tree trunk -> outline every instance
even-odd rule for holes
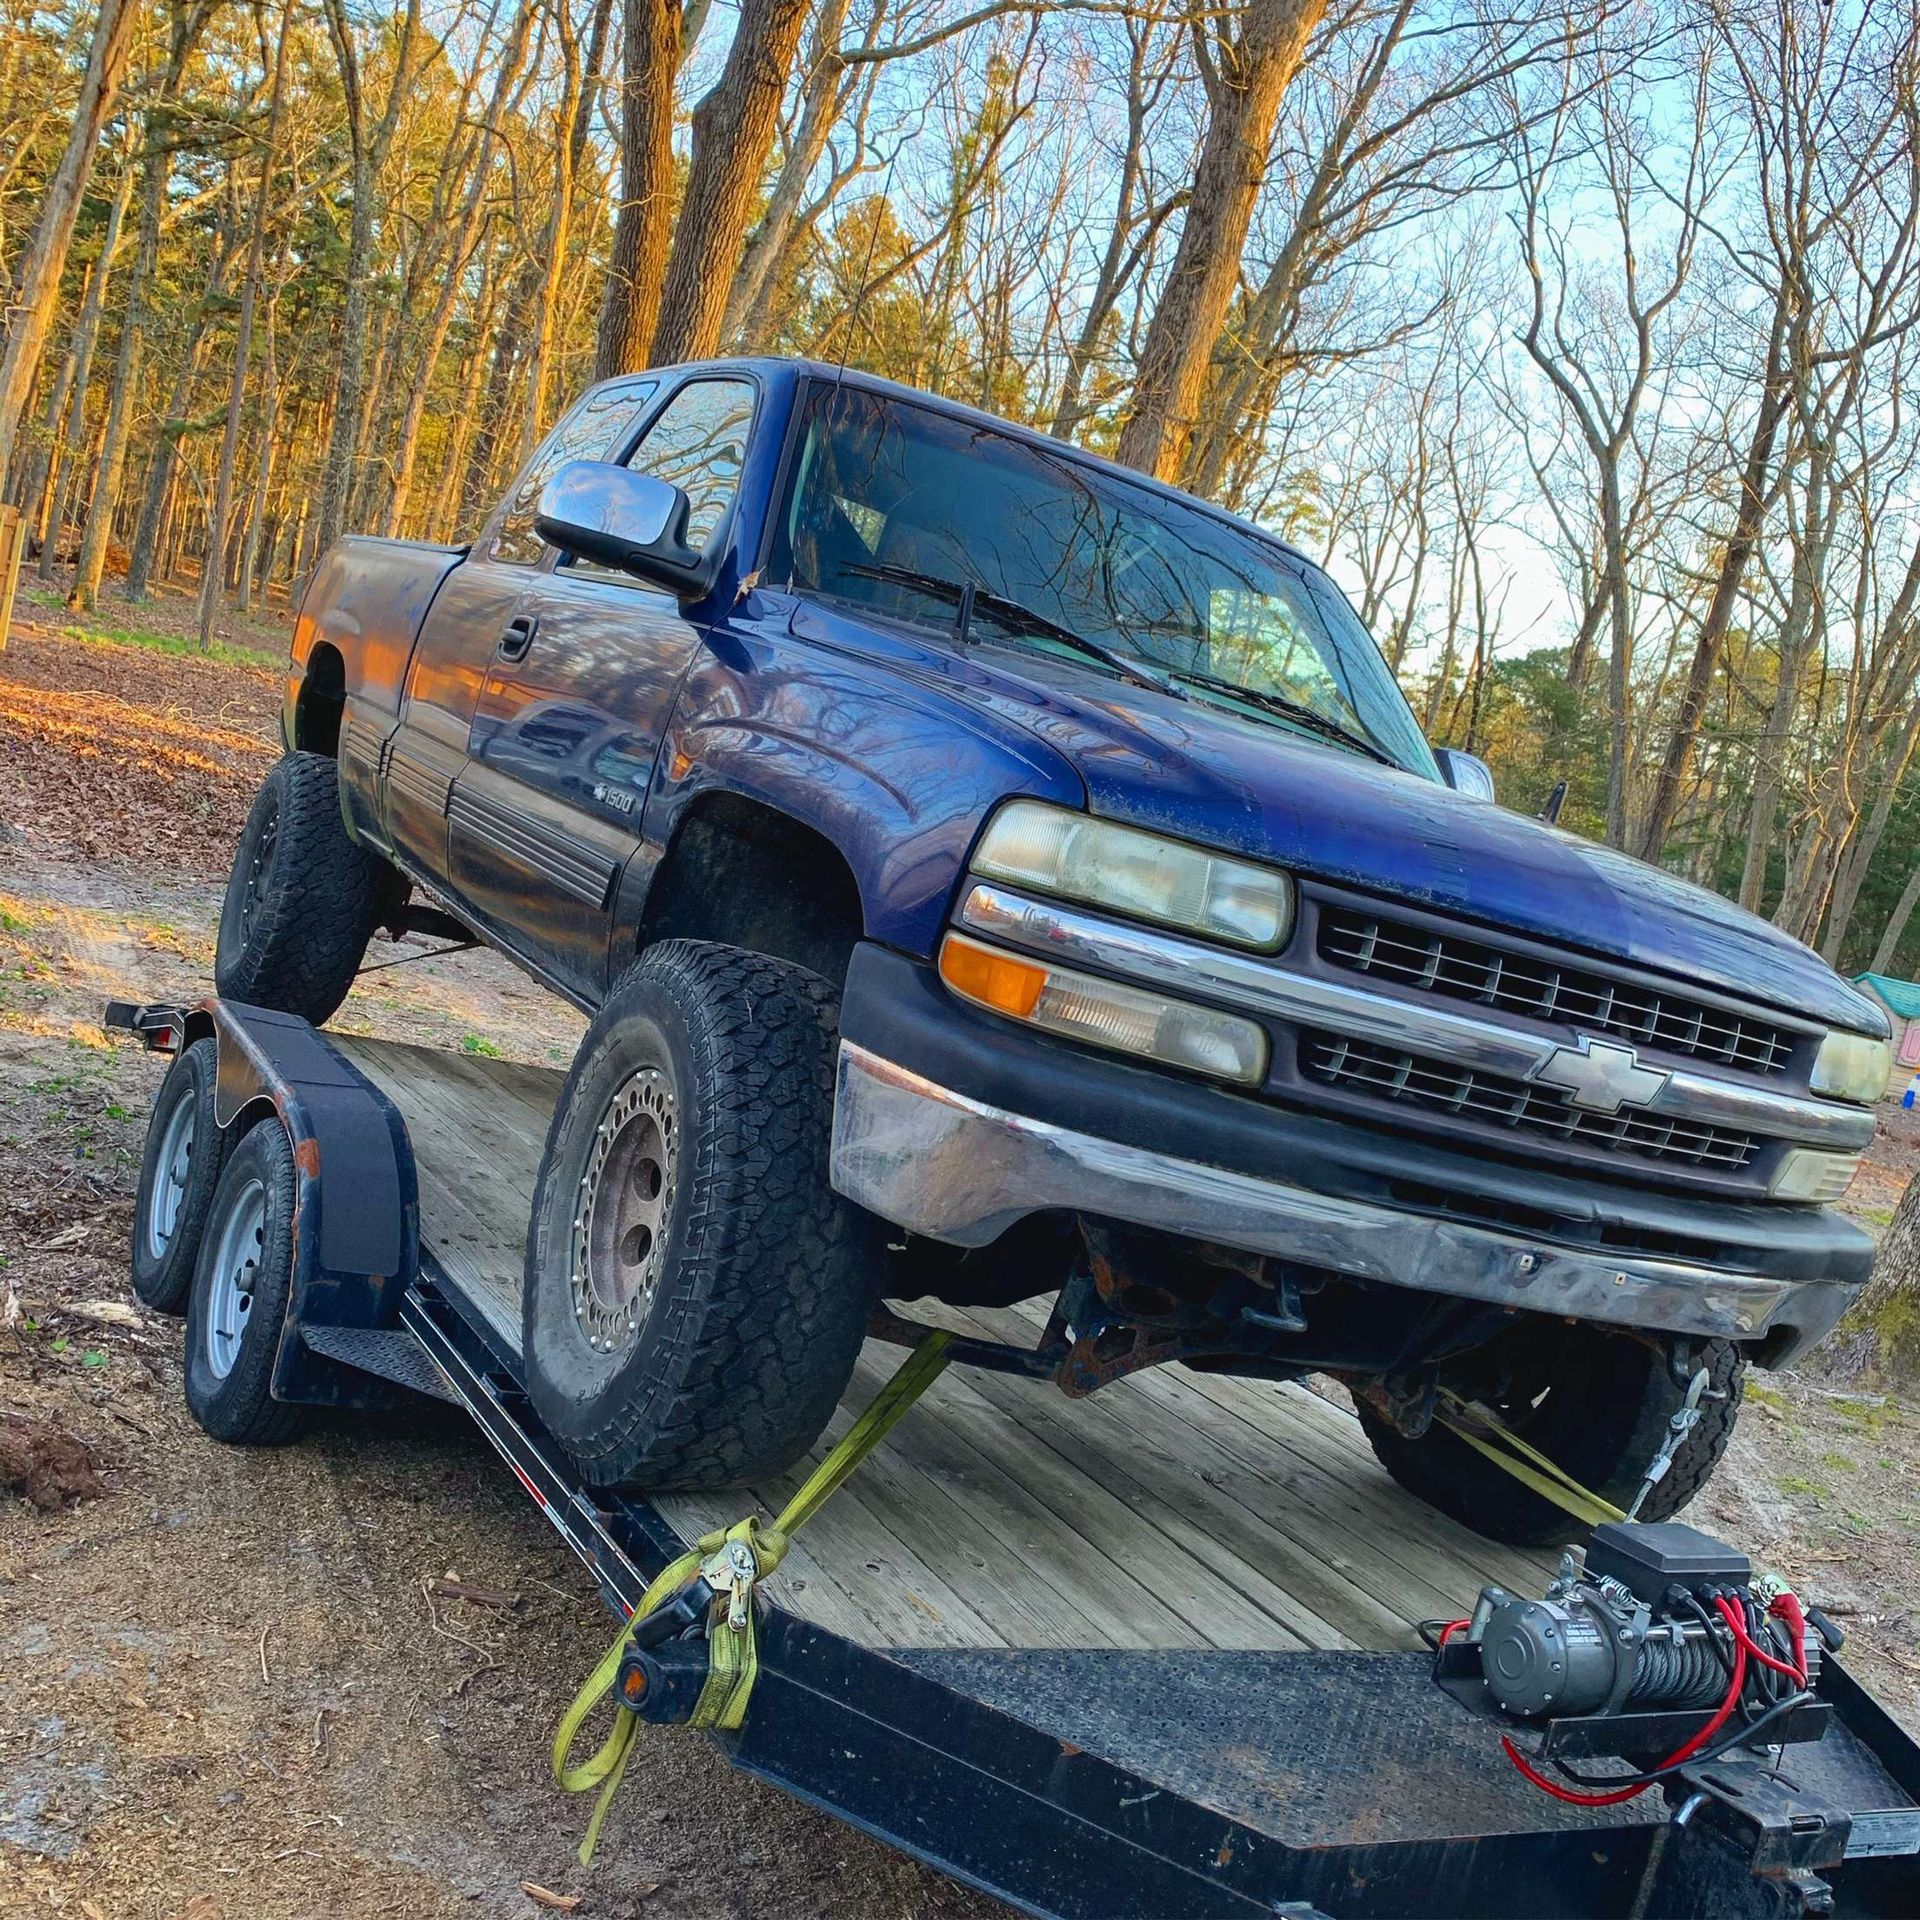
[[[1785,344],[1789,294],[1783,281],[1776,302],[1759,405],[1742,477],[1738,509],[1693,652],[1679,708],[1656,779],[1641,840],[1641,857],[1657,864],[1679,807],[1725,639],[1763,519],[1775,441],[1788,404],[1789,393],[1785,375]]]
[[[596,340],[595,380],[642,368],[657,323],[668,255],[674,170],[672,147],[675,77],[680,57],[682,22],[675,0],[624,0],[621,97],[621,188]]]
[[[849,0],[822,0],[812,28],[810,61],[802,92],[799,122],[786,151],[765,209],[737,273],[726,304],[721,337],[730,344],[742,341],[751,317],[763,311],[763,300],[786,246],[807,185],[840,118],[840,92],[845,66],[839,50]]]
[[[38,367],[41,351],[55,312],[67,255],[102,129],[112,110],[124,72],[139,9],[129,0],[100,0],[91,47],[67,145],[46,189],[41,212],[18,273],[4,355],[0,355],[0,484],[11,468],[19,425]]]
[[[160,427],[142,505],[130,547],[129,564],[124,593],[131,602],[147,598],[161,545],[161,535],[176,473],[179,441],[193,427],[188,413],[202,370],[209,333],[208,325],[225,261],[217,257],[211,268],[209,284],[201,300]]]
[[[1920,742],[1920,702],[1910,709],[1901,733],[1883,771],[1880,790],[1866,820],[1856,832],[1834,886],[1827,928],[1821,947],[1822,957],[1836,967],[1850,928],[1860,892],[1886,830],[1906,771]]]
[[[747,221],[770,152],[788,74],[793,68],[807,12],[807,0],[744,0],[721,79],[694,109],[688,178],[667,267],[649,358],[656,366],[711,356],[719,349],[728,295],[741,262]]]
[[[1878,1250],[1872,1275],[1835,1337],[1836,1342],[1850,1343],[1855,1363],[1902,1387],[1920,1379],[1920,1176],[1909,1182]]]
[[[94,303],[94,289],[101,275],[101,262],[89,263],[83,273],[82,311],[61,359],[43,414],[40,434],[25,463],[15,497],[25,517],[29,540],[38,539],[43,563],[46,557],[55,459],[62,437],[82,353],[84,316]]]
[[[74,478],[89,443],[87,416],[93,362],[108,283],[137,172],[129,155],[110,207],[100,255],[79,320],[74,381],[63,444],[54,447],[47,480],[50,495],[40,567],[42,578],[51,575],[74,494]]]
[[[265,332],[264,360],[254,476],[236,583],[236,608],[243,613],[251,611],[259,577],[262,534],[272,477],[279,397],[275,302],[269,302]]]
[[[420,22],[420,0],[407,0],[387,103],[372,131],[367,130],[361,70],[346,0],[324,0],[325,13],[340,72],[350,149],[353,204],[345,269],[346,297],[342,316],[338,390],[322,473],[316,547],[323,552],[343,532],[354,488],[359,453],[368,328],[368,295],[375,233],[376,189],[411,78],[412,59]]]
[[[1251,0],[1237,40],[1219,47],[1210,114],[1177,251],[1143,344],[1131,410],[1117,444],[1118,460],[1156,478],[1174,481],[1183,470],[1214,350],[1232,302],[1251,219],[1266,171],[1278,108],[1328,0]]]
[[[234,362],[214,496],[210,511],[198,611],[199,644],[203,652],[211,648],[224,575],[226,543],[241,420],[245,405],[255,310],[258,298],[273,174],[276,160],[287,51],[291,37],[292,0],[285,0],[274,66],[261,170],[254,204],[234,346]]]
[[[1867,971],[1883,974],[1889,973],[1916,905],[1920,903],[1920,863],[1911,872],[1901,895],[1885,927]]]
[[[485,187],[490,176],[503,113],[527,51],[534,11],[529,3],[520,7],[501,57],[501,65],[473,162],[473,169],[449,253],[447,268],[420,352],[416,375],[409,389],[394,457],[394,477],[381,531],[390,536],[398,534],[409,504],[420,431],[433,376],[449,331],[485,209]]]
[[[566,137],[556,142],[553,202],[543,242],[544,267],[527,354],[527,382],[523,402],[519,455],[522,461],[531,456],[545,421],[548,374],[555,336],[562,335],[560,291],[570,243],[576,185],[590,134],[610,0],[596,0],[584,62],[564,2],[557,21],[563,56],[563,84],[555,121]]]

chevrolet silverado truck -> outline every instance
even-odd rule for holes
[[[903,1302],[1030,1308],[1036,1344],[997,1357],[1084,1395],[1154,1364],[1347,1382],[1377,1456],[1406,1487],[1494,1538],[1546,1541],[1568,1522],[1464,1439],[1448,1410],[1480,1402],[1581,1484],[1623,1505],[1703,1372],[1706,1398],[1643,1518],[1683,1506],[1726,1448],[1749,1362],[1781,1367],[1825,1335],[1869,1273],[1870,1241],[1833,1210],[1870,1138],[1888,1063],[1884,1018],[1802,946],[1698,887],[1496,803],[1484,764],[1428,745],[1373,640],[1321,566],[1258,528],[1074,448],[940,399],[819,365],[756,359],[663,369],[597,385],[561,420],[468,545],[348,537],[322,558],[297,616],[280,760],[251,809],[218,926],[220,992],[322,1022],[340,1005],[375,932],[432,924],[486,941],[592,1017],[552,1121],[528,1233],[523,1344],[537,1411],[595,1485],[719,1486],[785,1467],[825,1429],[869,1326],[900,1334]],[[188,1168],[168,1204],[199,1205]]]

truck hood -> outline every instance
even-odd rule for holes
[[[1090,674],[1023,660],[1018,691],[997,673],[985,674],[987,703],[1018,719],[1069,760],[1085,782],[1092,811],[1105,817],[1278,864],[1297,872],[1590,952],[1863,1032],[1885,1035],[1885,1018],[1809,949],[1721,897],[1605,846],[1349,752],[1195,700],[1184,702],[1102,679],[1095,697]]]

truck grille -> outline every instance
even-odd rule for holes
[[[1455,1066],[1329,1034],[1309,1032],[1301,1036],[1300,1063],[1304,1073],[1325,1084],[1380,1099],[1411,1104],[1518,1131],[1544,1135],[1656,1161],[1726,1173],[1740,1172],[1752,1163],[1762,1144],[1750,1135],[1699,1123],[1624,1111],[1612,1116],[1582,1110],[1557,1089]]]
[[[1419,990],[1652,1045],[1674,1053],[1763,1073],[1782,1072],[1797,1042],[1794,1034],[1762,1020],[1671,993],[1507,949],[1484,940],[1429,929],[1327,904],[1320,911],[1319,948],[1323,959],[1335,966]]]

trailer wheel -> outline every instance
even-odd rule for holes
[[[567,1078],[545,1147],[528,1245],[522,1320],[530,1396],[542,1419],[595,1486],[719,1487],[779,1471],[801,1455],[829,1422],[859,1351],[871,1305],[876,1223],[833,1191],[827,1175],[838,1002],[826,980],[792,964],[721,945],[672,940],[650,948],[602,1006]]]
[[[1665,1345],[1594,1325],[1549,1325],[1515,1334],[1474,1356],[1475,1372],[1457,1383],[1459,1391],[1492,1407],[1506,1423],[1578,1483],[1620,1507],[1628,1506],[1686,1394],[1669,1367]],[[1561,1544],[1584,1536],[1585,1527],[1436,1422],[1419,1439],[1408,1439],[1361,1399],[1360,1422],[1376,1455],[1396,1481],[1420,1498],[1488,1538],[1520,1547]],[[1665,1520],[1687,1504],[1708,1481],[1730,1441],[1744,1387],[1745,1359],[1730,1342],[1715,1339],[1697,1349],[1718,1398],[1702,1401],[1702,1417],[1641,1509],[1644,1521]]]
[[[289,1303],[296,1182],[292,1147],[278,1119],[264,1119],[249,1130],[230,1153],[215,1189],[195,1268],[186,1324],[185,1396],[194,1418],[211,1437],[236,1445],[268,1446],[292,1440],[303,1425],[305,1408],[273,1399],[271,1378]]]
[[[215,1117],[216,1042],[208,1036],[192,1043],[176,1057],[156,1094],[136,1192],[130,1277],[135,1295],[148,1306],[168,1314],[183,1313],[207,1216],[225,1154],[226,1141]]]
[[[270,770],[252,805],[233,863],[220,919],[216,951],[216,987],[226,998],[298,1015],[319,1026],[345,999],[396,875],[384,860],[348,837],[341,808],[338,763],[323,755],[295,751]]]

